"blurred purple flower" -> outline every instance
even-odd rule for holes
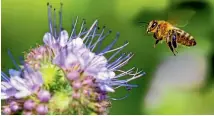
[[[38,99],[39,98],[41,102],[48,102],[50,100],[51,96],[50,92],[45,90],[40,90],[42,91],[39,91],[37,95],[38,95]]]
[[[39,115],[44,115],[48,113],[48,109],[47,105],[41,104],[37,106],[36,110]]]
[[[13,100],[10,104],[10,109],[14,112],[18,111],[20,108],[18,104],[19,103],[17,103],[14,101]]]
[[[41,87],[43,83],[42,77],[40,73],[30,68],[29,66],[25,65],[24,68],[23,68],[19,71],[11,69],[10,68],[9,73],[10,77],[8,77],[5,73],[1,72],[1,76],[3,81],[1,83],[1,99],[6,99],[10,97],[21,98],[28,96],[37,91],[39,87]]]
[[[34,101],[32,100],[29,100],[25,101],[24,105],[24,109],[28,110],[32,110],[35,106],[36,105]]]
[[[11,115],[12,112],[11,109],[12,108],[7,107],[3,108],[3,112],[2,110],[3,114],[7,115]]]

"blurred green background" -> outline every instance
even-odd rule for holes
[[[95,19],[99,19],[99,26],[105,25],[115,32],[107,39],[106,44],[113,40],[114,34],[119,31],[121,34],[119,41],[116,45],[120,45],[127,40],[131,43],[126,47],[125,51],[131,51],[135,53],[135,56],[125,68],[130,68],[131,66],[135,66],[144,70],[147,74],[143,77],[133,81],[131,83],[140,85],[132,90],[129,97],[124,100],[112,102],[112,107],[110,110],[110,114],[207,114],[214,113],[206,110],[198,111],[207,103],[211,104],[205,108],[214,109],[213,104],[209,101],[214,101],[214,95],[209,92],[213,82],[213,67],[212,63],[214,54],[212,46],[213,46],[214,14],[214,0],[128,0],[61,0],[63,3],[63,27],[70,32],[72,19],[73,19],[77,16],[87,19],[87,26],[90,26]],[[165,44],[158,44],[156,49],[153,48],[154,40],[151,36],[145,35],[145,27],[140,27],[143,25],[138,23],[140,21],[145,21],[147,22],[154,19],[167,19],[166,14],[173,9],[194,9],[196,13],[187,26],[183,27],[182,29],[192,34],[195,38],[197,42],[197,46],[190,48],[182,47],[178,50],[181,55],[187,51],[187,54],[192,53],[205,57],[206,65],[207,69],[205,71],[206,75],[205,84],[200,89],[199,95],[194,93],[188,92],[188,95],[177,93],[176,94],[167,92],[168,96],[163,100],[160,100],[164,103],[157,110],[144,106],[144,99],[148,92],[155,74],[155,73],[162,61],[173,55],[169,50]],[[2,0],[2,37],[1,35],[2,46],[1,50],[2,60],[1,68],[5,73],[9,68],[14,67],[7,54],[7,50],[10,49],[16,60],[19,61],[19,57],[22,56],[24,51],[28,51],[31,47],[35,47],[36,43],[41,44],[44,33],[48,31],[47,8],[46,4],[49,2],[58,10],[59,6],[60,0]],[[119,89],[111,96],[116,97],[120,97],[125,95],[126,91],[122,89]],[[183,104],[179,101],[187,100],[188,101],[193,99],[201,102],[196,105],[191,103]],[[187,109],[194,106],[201,106],[194,109],[188,110]],[[205,94],[208,96],[202,97],[198,97]],[[180,107],[189,107],[185,110]],[[178,96],[182,94],[182,98]]]

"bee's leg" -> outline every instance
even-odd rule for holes
[[[172,46],[173,46],[175,51],[178,53],[177,48],[176,36],[174,34],[172,37]]]
[[[166,44],[168,44],[168,46],[173,53],[175,57],[176,56],[174,52],[174,50],[172,46],[172,43],[170,41]]]
[[[157,44],[158,44],[160,40],[159,41],[156,35],[156,33],[154,33],[153,36],[154,37],[156,41],[155,40],[154,48],[155,48]]]
[[[176,53],[178,53],[177,49],[177,45],[176,41],[173,41],[172,39],[172,45]]]
[[[176,53],[178,53],[177,49],[176,48],[174,49]]]
[[[162,38],[158,38],[156,35],[156,33],[154,33],[153,36],[154,37],[156,41],[155,40],[154,49],[158,43],[162,40]]]
[[[154,33],[153,36],[156,40],[158,39],[156,35],[156,33]]]
[[[162,41],[157,39],[155,42],[154,47],[154,49],[159,42],[160,41]]]

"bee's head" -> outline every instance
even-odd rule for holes
[[[158,21],[157,20],[153,20],[151,21],[150,21],[148,25],[146,33],[147,32],[148,33],[152,33],[156,32],[158,25]]]

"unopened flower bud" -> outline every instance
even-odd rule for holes
[[[31,111],[25,111],[24,110],[23,115],[33,115],[33,112]]]
[[[31,100],[27,100],[26,102],[25,100],[24,107],[26,110],[32,110],[35,106],[35,102]]]
[[[13,101],[13,102],[10,103],[10,107],[11,111],[15,112],[19,110],[19,107],[17,103]]]
[[[82,85],[81,86],[81,82],[77,81],[73,82],[72,86],[73,84],[73,88],[78,89],[80,89]]]
[[[39,115],[44,115],[48,113],[48,107],[46,105],[42,104],[41,104],[37,106],[36,110]]]
[[[89,85],[90,87],[93,83],[92,79],[88,78],[84,80],[82,84],[85,85]]]
[[[50,91],[42,90],[38,93],[38,97],[41,102],[48,102],[50,100],[51,96],[52,95],[48,92]]]
[[[73,98],[78,99],[80,98],[80,93],[75,93],[75,91],[72,95]]]
[[[76,71],[71,71],[73,72],[68,73],[67,78],[70,80],[75,80],[79,78],[80,77],[80,73]]]
[[[9,107],[5,107],[3,110],[3,114],[6,115],[10,115],[12,112],[10,108]]]

